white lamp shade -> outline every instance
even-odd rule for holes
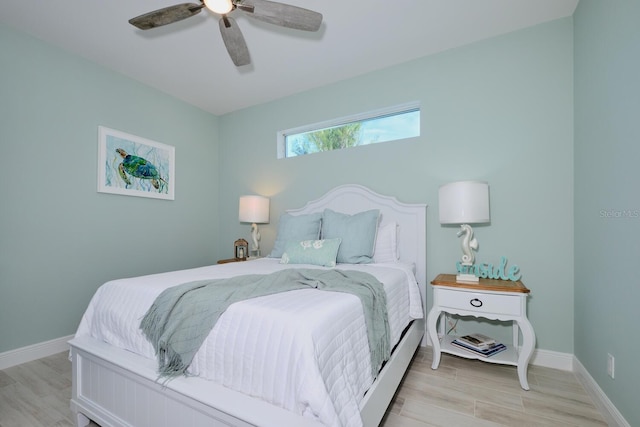
[[[269,223],[269,198],[262,196],[249,195],[247,196],[241,196],[239,202],[239,221],[249,223]]]
[[[489,198],[489,187],[487,182],[479,181],[462,181],[443,185],[439,189],[439,218],[441,224],[462,224],[485,223],[490,222]]]

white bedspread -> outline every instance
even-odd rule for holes
[[[328,426],[362,426],[358,405],[372,382],[369,350],[363,313],[359,298],[349,294],[306,289],[251,299],[231,305],[220,318],[194,359],[189,372],[302,415],[316,419]],[[241,274],[265,274],[286,268],[320,268],[307,265],[283,265],[276,259],[263,258],[253,261],[220,265],[112,281],[100,287],[91,301],[75,336],[89,336],[155,360],[153,348],[139,330],[140,321],[157,296],[168,287],[196,280],[230,277]],[[385,284],[392,344],[398,341],[402,332],[412,319],[423,317],[421,298],[411,266],[403,264],[371,264],[367,265],[338,265],[338,268],[366,271]]]

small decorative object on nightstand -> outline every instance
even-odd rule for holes
[[[248,255],[248,242],[244,239],[239,239],[234,242],[234,250],[235,258],[240,259],[245,259]]]
[[[427,330],[433,346],[433,358],[432,369],[438,369],[442,352],[468,358],[481,360],[491,363],[512,365],[516,366],[521,387],[525,390],[529,390],[527,375],[528,364],[533,352],[536,340],[534,330],[526,316],[526,301],[529,291],[521,281],[510,281],[480,278],[477,284],[468,284],[458,282],[454,274],[440,274],[432,281],[434,302],[427,318]],[[487,358],[479,356],[455,347],[451,342],[458,337],[445,334],[445,313],[463,316],[471,316],[503,321],[511,321],[513,328],[513,345],[508,345],[506,350]],[[519,329],[522,333],[522,345],[519,349]]]

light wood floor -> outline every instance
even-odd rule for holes
[[[440,426],[447,427],[470,426],[474,427],[495,426],[523,427],[528,426],[606,426],[605,422],[574,375],[569,372],[530,366],[528,378],[532,390],[526,392],[520,388],[515,367],[501,366],[444,355],[438,370],[431,370],[431,350],[420,348],[382,424],[385,427],[409,427]],[[0,427],[51,427],[74,426],[74,420],[69,407],[71,392],[71,365],[65,352],[0,371]]]

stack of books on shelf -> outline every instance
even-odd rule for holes
[[[503,343],[496,342],[493,338],[477,333],[472,334],[461,336],[453,340],[452,343],[455,347],[460,348],[480,356],[483,357],[489,357],[507,349]]]

